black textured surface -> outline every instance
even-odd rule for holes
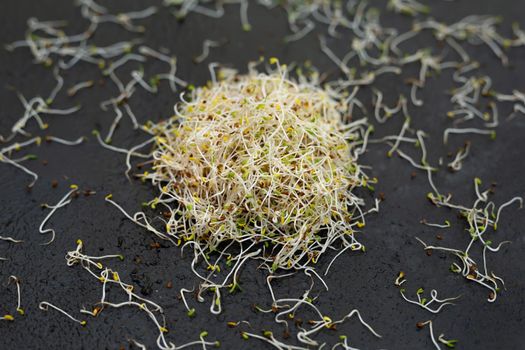
[[[0,349],[116,349],[129,346],[127,340],[130,336],[155,349],[156,330],[146,315],[134,309],[107,309],[98,318],[89,318],[85,329],[57,313],[40,311],[37,304],[43,300],[57,304],[78,317],[81,306],[89,307],[99,300],[100,284],[79,266],[67,267],[64,258],[67,251],[75,249],[78,237],[85,242],[85,253],[94,255],[120,253],[127,259],[109,262],[124,281],[133,282],[151,299],[165,308],[170,340],[178,344],[197,339],[202,329],[209,332],[209,339],[220,339],[224,349],[269,348],[257,340],[244,341],[235,329],[226,327],[226,321],[249,320],[257,333],[260,329],[272,329],[277,336],[283,334],[270,315],[256,314],[251,309],[252,304],[269,305],[270,298],[264,280],[264,273],[250,263],[244,268],[241,279],[242,292],[224,297],[222,315],[213,317],[208,311],[209,303],[199,304],[192,297],[190,303],[197,308],[197,316],[190,320],[177,296],[179,288],[191,288],[196,281],[189,269],[190,258],[181,258],[180,249],[162,243],[159,249],[150,248],[155,238],[126,219],[102,198],[108,192],[129,211],[139,210],[140,203],[154,196],[150,186],[136,182],[130,184],[124,176],[124,156],[102,149],[92,137],[84,145],[72,148],[55,144],[44,144],[27,152],[38,154],[39,160],[28,165],[42,177],[31,192],[25,191],[29,178],[15,168],[0,163],[0,234],[24,240],[23,244],[15,245],[0,241],[0,256],[10,258],[0,263],[0,313],[13,312],[16,299],[13,286],[5,287],[9,274],[16,275],[22,280],[22,302],[27,314],[11,322],[0,322]],[[463,223],[450,210],[434,208],[425,198],[429,189],[425,174],[420,172],[411,180],[413,168],[400,158],[387,159],[385,146],[372,146],[361,161],[374,169],[370,173],[381,181],[375,188],[386,196],[379,214],[371,216],[359,239],[368,247],[366,253],[345,253],[335,263],[326,279],[330,291],[321,293],[317,306],[335,320],[355,307],[384,338],[376,339],[353,319],[338,328],[336,334],[347,334],[353,346],[368,349],[432,349],[427,329],[417,331],[415,322],[433,319],[436,333],[459,339],[458,349],[525,349],[521,336],[525,326],[524,214],[513,207],[506,210],[494,241],[509,240],[514,243],[489,256],[489,267],[506,280],[506,288],[493,304],[486,302],[487,290],[447,271],[453,258],[437,253],[427,257],[414,235],[433,243],[437,233],[444,235],[443,246],[463,247],[468,239]],[[335,68],[319,50],[316,33],[289,45],[282,44],[282,36],[288,33],[285,13],[279,9],[269,10],[256,6],[250,6],[251,33],[241,31],[237,6],[228,6],[224,19],[214,20],[193,14],[180,24],[166,11],[142,22],[148,27],[144,40],[152,47],[166,46],[179,57],[179,76],[198,86],[208,79],[207,62],[216,61],[244,70],[247,62],[262,55],[277,56],[284,62],[311,60],[321,71],[330,72]],[[525,192],[525,118],[521,116],[500,126],[495,142],[483,136],[454,136],[446,149],[442,144],[442,131],[451,123],[444,115],[450,108],[446,91],[454,85],[448,73],[429,81],[422,94],[426,104],[421,108],[410,107],[415,127],[425,129],[431,136],[429,145],[432,161],[463,144],[467,138],[473,142],[472,152],[460,173],[439,172],[435,180],[442,192],[451,192],[459,202],[470,204],[474,198],[472,178],[479,177],[487,184],[493,181],[498,183],[494,199],[498,203]],[[28,51],[18,50],[13,53],[0,51],[0,133],[5,134],[23,111],[14,93],[3,86],[12,85],[27,96],[46,95],[54,85],[50,70],[33,64]],[[81,30],[85,24],[70,0],[1,0],[0,5],[0,40],[2,44],[22,38],[26,27],[26,19],[33,16],[43,20],[68,19],[73,30]],[[73,100],[61,94],[57,100],[58,107],[81,103],[83,110],[71,116],[46,118],[51,126],[45,133],[70,139],[89,134],[95,128],[108,129],[113,113],[100,111],[98,103],[116,92],[111,84],[81,92]],[[504,15],[503,30],[508,29],[512,21],[523,21],[524,3],[513,1],[463,1],[456,2],[434,1],[432,15],[439,20],[453,21],[472,13]],[[504,70],[486,48],[470,50],[482,63],[482,69],[493,77],[496,90],[507,92],[514,88],[524,89],[525,49],[516,49],[509,54],[513,67]],[[407,290],[437,288],[441,296],[463,295],[457,305],[447,308],[436,317],[402,300],[392,281],[401,269],[408,274]],[[141,122],[169,116],[177,97],[164,85],[161,93],[155,96],[139,91],[130,102]],[[97,191],[97,195],[75,199],[72,204],[59,210],[48,225],[57,231],[56,241],[48,246],[39,245],[50,237],[38,234],[38,226],[47,213],[40,208],[41,203],[56,203],[68,190],[71,183]],[[228,38],[230,44],[214,50],[204,65],[194,65],[191,57],[200,53],[202,40]],[[129,147],[145,137],[134,130],[125,118],[114,139],[115,144]],[[300,296],[309,280],[299,278],[275,282],[278,295]],[[110,43],[130,35],[114,25],[104,25],[96,37],[96,41]],[[83,64],[65,75],[67,83],[78,82],[100,74],[95,68]],[[144,8],[146,1],[113,1],[110,6],[123,10]],[[403,121],[397,119],[377,128],[377,135],[397,133]],[[453,229],[439,230],[418,224],[422,217],[434,222],[452,221]],[[400,79],[382,78],[383,90],[397,96]],[[385,22],[407,27],[411,20],[385,12]],[[323,330],[318,338],[333,343],[338,339],[334,331]],[[350,43],[340,40],[335,52],[344,53]],[[330,259],[327,255],[318,265],[322,272]],[[121,300],[126,296],[112,292],[111,297]],[[57,189],[50,187],[53,179],[60,181]],[[164,287],[171,280],[173,289]],[[510,112],[502,107],[502,116]]]

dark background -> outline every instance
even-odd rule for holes
[[[23,244],[0,243],[0,256],[10,259],[0,263],[0,313],[15,313],[16,296],[14,286],[5,287],[9,275],[16,275],[22,280],[22,305],[27,315],[0,324],[0,349],[108,349],[129,348],[127,338],[134,338],[153,348],[157,333],[148,317],[134,308],[106,309],[98,318],[90,318],[84,329],[55,311],[41,312],[37,303],[44,300],[60,306],[78,317],[81,306],[90,307],[100,299],[100,284],[79,266],[66,267],[65,252],[75,249],[78,237],[84,241],[86,254],[96,255],[122,253],[126,260],[107,262],[126,281],[134,284],[165,309],[170,340],[178,344],[197,339],[202,329],[209,332],[208,340],[220,339],[223,349],[270,348],[258,340],[243,341],[236,329],[228,329],[226,321],[250,320],[255,332],[271,328],[279,337],[283,330],[273,322],[273,315],[255,314],[250,306],[254,303],[267,307],[271,303],[262,272],[253,263],[247,264],[240,279],[243,292],[223,297],[224,313],[215,317],[208,312],[209,303],[200,304],[190,297],[190,304],[197,308],[197,317],[190,319],[177,295],[180,288],[191,288],[196,282],[189,268],[189,257],[181,258],[180,249],[159,241],[161,248],[151,248],[156,238],[130,222],[102,198],[109,193],[130,212],[140,210],[140,203],[155,196],[151,186],[137,182],[130,184],[124,176],[124,156],[102,149],[92,137],[78,148],[49,143],[26,151],[40,157],[27,166],[42,176],[31,192],[25,190],[30,178],[13,167],[0,164],[0,234],[24,240]],[[492,305],[486,301],[489,291],[447,271],[454,258],[437,252],[428,257],[414,236],[433,244],[438,233],[444,236],[443,245],[464,248],[469,238],[463,223],[451,210],[434,208],[425,198],[430,189],[423,171],[411,180],[412,167],[403,159],[386,157],[386,145],[371,146],[361,162],[372,167],[371,175],[380,179],[376,192],[384,192],[386,200],[381,204],[380,214],[370,216],[359,240],[367,246],[366,253],[345,253],[337,260],[326,279],[330,291],[321,293],[317,305],[326,314],[337,320],[355,307],[384,338],[376,339],[353,319],[346,322],[335,331],[323,330],[316,338],[334,344],[340,334],[347,334],[351,345],[366,349],[432,349],[428,329],[416,330],[416,322],[433,319],[436,336],[444,332],[446,338],[459,339],[458,349],[525,349],[521,334],[525,329],[525,296],[524,235],[525,215],[514,206],[505,210],[494,241],[511,240],[498,254],[489,254],[489,269],[506,280],[506,288]],[[322,72],[334,72],[334,65],[320,52],[316,34],[326,31],[321,27],[303,40],[284,46],[282,36],[289,33],[285,13],[280,9],[268,10],[259,6],[250,6],[251,32],[242,32],[236,6],[226,6],[226,14],[220,21],[193,14],[180,24],[166,11],[140,22],[148,28],[143,39],[150,47],[167,47],[178,56],[178,75],[197,86],[209,79],[207,64],[213,60],[244,70],[248,62],[262,55],[279,57],[284,62],[311,60]],[[493,199],[499,204],[516,195],[525,196],[524,170],[525,116],[500,124],[496,141],[477,135],[452,136],[449,147],[442,146],[442,131],[451,124],[444,114],[451,108],[446,91],[454,86],[448,73],[431,80],[421,94],[425,101],[423,108],[410,107],[414,125],[430,134],[431,163],[471,139],[472,151],[460,173],[439,172],[435,181],[443,193],[453,193],[456,201],[469,205],[474,201],[473,177],[480,177],[487,184],[498,182]],[[47,95],[55,83],[49,70],[33,64],[29,53],[24,49],[9,53],[0,50],[0,133],[4,135],[24,111],[15,94],[5,86],[14,86],[26,96]],[[82,92],[72,100],[63,93],[55,101],[59,107],[82,103],[83,109],[75,115],[46,117],[50,127],[45,133],[29,128],[37,134],[49,134],[69,139],[91,135],[91,129],[102,129],[104,134],[113,119],[113,113],[100,111],[98,103],[116,93],[111,83]],[[87,25],[70,0],[4,0],[0,2],[0,44],[23,38],[27,18],[34,16],[42,20],[68,19],[72,34]],[[502,31],[509,31],[511,21],[523,21],[524,3],[513,1],[432,1],[432,17],[450,22],[472,13],[503,15]],[[511,68],[505,70],[486,48],[475,48],[470,51],[482,64],[482,71],[492,75],[496,90],[503,92],[524,88],[525,48],[510,51]],[[441,297],[462,295],[456,306],[446,307],[437,317],[403,300],[393,282],[400,269],[408,273],[407,294],[414,298],[416,288],[437,289]],[[130,103],[141,122],[169,117],[177,97],[165,84],[155,97],[139,90]],[[56,203],[69,189],[71,183],[97,191],[96,196],[80,197],[58,211],[47,226],[56,229],[56,240],[49,246],[39,245],[50,238],[38,234],[38,226],[47,213],[40,208],[41,203]],[[299,277],[275,282],[277,295],[300,297],[309,280]],[[113,140],[116,145],[128,147],[145,139],[124,119]],[[205,64],[194,65],[190,59],[201,52],[202,40],[227,38],[230,44],[214,49]],[[71,83],[101,76],[95,68],[83,64],[64,74],[67,88]],[[104,25],[95,37],[100,45],[131,37],[115,25]],[[412,20],[385,11],[382,18],[385,24],[407,29]],[[112,1],[110,6],[121,11],[147,7],[145,0]],[[401,80],[386,78],[380,81],[380,90],[397,98]],[[378,128],[378,135],[397,134],[403,121],[399,118]],[[454,227],[442,231],[419,224],[423,217],[435,223],[450,219]],[[342,40],[330,44],[340,55],[348,50],[350,41]],[[124,294],[115,290],[110,295],[113,300],[123,300]],[[322,272],[331,258],[327,255],[318,265]],[[500,108],[504,120],[511,108]],[[52,190],[51,180],[59,180],[59,187]],[[370,204],[373,195],[364,195]],[[171,280],[173,289],[165,287]]]

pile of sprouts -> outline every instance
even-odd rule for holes
[[[166,222],[166,234],[197,246],[200,253],[224,249],[225,244],[237,242],[263,249],[256,257],[271,265],[271,269],[302,269],[339,241],[345,246],[355,250],[362,248],[354,236],[355,228],[364,226],[363,200],[354,194],[353,188],[367,185],[367,178],[356,161],[360,151],[359,142],[366,131],[366,119],[347,123],[348,106],[340,94],[322,89],[314,81],[294,81],[288,78],[286,69],[280,68],[269,74],[252,71],[246,75],[239,75],[229,71],[220,71],[221,80],[194,90],[190,97],[175,107],[176,115],[169,120],[153,127],[156,134],[153,172],[141,176],[159,186],[160,194],[152,203],[165,205],[170,214]]]
[[[115,89],[98,104],[108,118],[93,134],[103,148],[126,155],[126,177],[134,176],[159,188],[147,206],[162,212],[154,219],[149,210],[129,214],[110,193],[104,199],[118,208],[127,218],[165,240],[193,252],[191,268],[200,283],[192,289],[181,286],[178,294],[190,318],[196,313],[190,293],[201,303],[211,294],[210,313],[221,314],[224,289],[233,292],[240,288],[241,269],[249,260],[256,260],[264,271],[272,305],[253,306],[256,311],[274,315],[275,323],[284,326],[287,334],[299,311],[312,315],[307,324],[296,328],[297,345],[289,345],[268,330],[256,331],[247,319],[227,323],[228,327],[237,329],[243,339],[257,339],[280,349],[323,348],[313,336],[324,329],[332,329],[353,316],[376,337],[381,337],[355,309],[334,320],[320,309],[313,294],[316,282],[329,289],[315,265],[328,250],[333,253],[324,275],[341,254],[349,250],[366,250],[354,236],[364,226],[366,214],[379,210],[379,199],[368,209],[359,188],[373,189],[374,178],[369,178],[357,161],[370,145],[385,147],[386,158],[397,155],[428,178],[428,198],[435,206],[451,209],[465,218],[467,246],[459,248],[418,238],[427,253],[438,251],[453,255],[450,270],[488,290],[488,302],[494,302],[505,283],[489,266],[489,253],[498,253],[507,241],[493,242],[503,208],[524,205],[520,195],[498,205],[488,197],[494,188],[483,189],[480,178],[474,180],[475,199],[471,205],[460,204],[441,188],[440,170],[458,172],[473,165],[472,155],[478,146],[469,138],[482,134],[494,140],[504,112],[509,120],[525,113],[525,93],[518,90],[500,91],[483,65],[475,60],[473,47],[483,46],[506,68],[510,63],[508,50],[525,46],[525,31],[515,23],[506,36],[498,32],[500,17],[471,15],[449,24],[427,16],[431,8],[415,0],[389,0],[384,7],[390,12],[414,17],[409,30],[383,26],[381,12],[366,1],[292,0],[163,0],[179,20],[191,14],[220,19],[232,4],[238,5],[242,30],[251,30],[248,5],[257,4],[269,8],[279,7],[286,12],[290,33],[282,38],[284,43],[298,41],[315,31],[319,36],[319,50],[335,67],[321,74],[310,67],[307,75],[272,58],[265,71],[256,69],[257,63],[251,64],[245,76],[212,61],[214,51],[229,42],[211,37],[202,40],[202,51],[193,54],[193,65],[208,63],[211,81],[198,89],[179,76],[177,56],[164,47],[152,47],[142,35],[147,29],[147,21],[161,11],[153,6],[136,11],[116,13],[92,0],[78,0],[79,11],[87,26],[81,31],[70,34],[66,21],[42,21],[30,17],[25,38],[5,46],[9,51],[27,48],[36,62],[47,68],[56,83],[48,93],[30,97],[15,91],[24,110],[7,133],[0,134],[0,162],[12,166],[32,177],[27,189],[34,187],[40,177],[28,162],[37,159],[36,153],[17,154],[47,142],[80,147],[89,139],[82,137],[72,141],[45,134],[53,117],[74,115],[84,108],[77,99],[107,82]],[[169,322],[161,305],[135,293],[133,284],[122,281],[118,271],[105,265],[106,261],[123,255],[86,256],[82,240],[66,255],[67,266],[81,266],[102,285],[100,301],[79,311],[82,315],[97,317],[104,309],[129,307],[145,313],[158,330],[157,345],[160,349],[217,346],[221,343],[206,341],[207,331],[200,332],[198,340],[176,346],[167,336]],[[424,130],[427,121],[418,109],[427,102],[423,91],[437,74],[451,78],[449,105],[442,117],[449,124],[438,132],[449,159],[429,155],[427,139],[436,136],[436,130]],[[171,96],[183,90],[173,117],[166,121],[150,122],[133,107],[140,92],[156,95],[167,89]],[[402,299],[434,315],[458,303],[459,296],[438,297],[437,288],[417,289],[413,298],[407,286],[404,271],[394,280]],[[50,221],[82,191],[74,184],[55,205],[46,204],[38,232],[51,235],[45,246],[53,244],[56,233]],[[311,279],[311,285],[298,296],[277,297],[272,282],[299,272]],[[17,321],[31,305],[22,301],[19,273],[10,273],[9,282],[16,285],[17,298],[0,321]],[[101,27],[118,25],[133,38],[100,45],[95,40]],[[119,127],[127,117],[139,135],[148,139],[133,146],[120,144]],[[434,348],[453,347],[459,341],[434,334],[433,319],[417,323],[417,328],[428,327]],[[38,306],[42,311],[58,312],[85,327],[88,321],[50,301],[40,300]],[[87,65],[97,68],[100,74],[81,81],[68,81],[78,67],[84,71]],[[457,229],[449,220],[435,224],[422,218],[421,223],[437,230]],[[379,136],[384,125],[398,122],[400,132]],[[385,75],[399,80],[396,91],[378,81]],[[332,348],[355,349],[344,334]],[[24,245],[23,240],[0,235],[0,243]],[[133,346],[145,348],[138,340],[128,339]],[[461,136],[463,147],[451,149]],[[115,291],[122,292],[123,300],[116,299]],[[0,263],[7,263],[10,258],[1,256]],[[96,193],[85,189],[85,196]],[[157,64],[156,74],[149,70]]]

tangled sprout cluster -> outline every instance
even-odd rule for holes
[[[146,177],[158,185],[161,193],[154,203],[165,203],[171,212],[166,226],[169,235],[198,244],[204,250],[216,250],[226,242],[262,244],[263,252],[256,257],[263,259],[273,269],[298,269],[314,261],[337,241],[342,240],[344,248],[359,249],[363,248],[354,237],[355,228],[364,225],[363,200],[355,195],[352,190],[357,187],[367,186],[368,179],[356,161],[363,148],[363,138],[368,126],[365,119],[351,122],[345,96],[319,87],[317,77],[301,77],[296,81],[289,78],[284,65],[271,73],[261,73],[252,70],[246,76],[223,70],[219,75],[219,80],[193,91],[190,99],[175,106],[176,115],[166,122],[156,125],[156,149],[154,153],[154,171]]]

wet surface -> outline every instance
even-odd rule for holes
[[[228,321],[249,320],[255,333],[268,328],[280,337],[284,330],[273,322],[273,315],[254,312],[252,305],[269,306],[271,300],[265,282],[265,273],[251,262],[242,269],[241,292],[223,297],[223,313],[217,317],[209,313],[210,296],[203,305],[190,297],[189,302],[197,310],[195,318],[189,319],[178,296],[180,288],[191,288],[197,283],[189,267],[191,258],[125,219],[121,213],[103,199],[108,192],[131,213],[141,209],[141,203],[155,196],[150,185],[130,181],[125,178],[125,157],[102,148],[90,134],[93,129],[107,130],[114,114],[100,110],[98,103],[116,93],[111,83],[81,92],[74,99],[62,94],[56,100],[57,106],[83,105],[75,115],[46,117],[49,127],[45,134],[71,139],[89,135],[89,140],[77,148],[45,143],[27,151],[40,157],[27,165],[41,177],[30,193],[25,189],[31,178],[14,168],[0,163],[0,235],[22,239],[23,245],[0,241],[0,256],[10,260],[0,262],[0,313],[14,313],[16,302],[14,285],[6,286],[9,274],[21,279],[23,316],[17,316],[14,322],[0,322],[0,349],[110,349],[129,348],[129,337],[155,348],[156,328],[143,312],[129,308],[104,310],[97,318],[88,317],[87,327],[82,327],[56,312],[38,310],[38,303],[44,300],[58,305],[79,318],[81,307],[91,308],[100,298],[100,283],[79,266],[68,267],[64,258],[67,251],[76,249],[76,239],[82,239],[89,255],[122,254],[125,261],[111,260],[108,265],[119,272],[122,280],[135,284],[140,294],[164,306],[170,340],[178,344],[198,339],[200,331],[207,330],[209,340],[220,340],[224,349],[265,349],[269,346],[256,340],[244,341],[237,330],[226,327]],[[464,222],[448,209],[433,207],[425,197],[430,190],[424,172],[412,176],[414,168],[398,157],[387,158],[385,145],[372,145],[360,162],[373,167],[369,174],[379,179],[375,194],[364,193],[369,204],[382,192],[385,198],[379,213],[370,216],[358,239],[367,246],[366,252],[345,253],[335,262],[325,280],[330,290],[321,293],[316,305],[334,320],[356,308],[383,337],[377,340],[354,319],[347,321],[335,331],[323,330],[316,338],[334,345],[340,334],[347,334],[353,346],[366,349],[432,349],[428,329],[418,330],[415,323],[432,318],[435,332],[459,340],[457,349],[524,349],[520,334],[525,328],[524,212],[511,207],[506,210],[493,241],[512,240],[498,253],[489,255],[489,268],[505,280],[506,286],[495,303],[487,303],[488,291],[448,271],[453,258],[438,252],[428,256],[414,237],[436,244],[436,235],[443,235],[442,245],[464,248],[469,238]],[[193,14],[180,24],[166,11],[142,22],[148,29],[143,39],[152,47],[168,47],[178,58],[179,76],[198,86],[209,79],[207,64],[213,60],[245,71],[246,64],[262,55],[279,57],[284,62],[311,60],[322,72],[334,72],[334,65],[320,52],[316,32],[299,41],[285,46],[281,40],[288,31],[285,13],[279,9],[269,10],[254,5],[249,9],[252,32],[242,32],[236,6],[228,6],[224,19],[214,20]],[[451,124],[445,115],[451,107],[446,93],[453,85],[449,73],[430,80],[420,95],[425,101],[424,107],[410,107],[414,126],[428,131],[431,163],[470,140],[473,148],[460,173],[440,172],[434,180],[443,193],[452,193],[459,203],[471,204],[475,199],[473,179],[478,176],[485,184],[498,183],[492,199],[498,204],[525,192],[525,117],[521,115],[498,126],[496,141],[480,135],[453,136],[448,146],[442,144],[442,131]],[[14,86],[26,96],[47,95],[54,85],[51,70],[33,64],[28,51],[18,50],[13,53],[0,52],[0,133],[4,135],[24,111],[15,94],[3,86]],[[73,31],[85,27],[77,9],[67,0],[14,1],[5,0],[0,3],[0,40],[3,44],[23,37],[28,17],[69,20]],[[512,1],[435,2],[432,15],[439,20],[454,21],[471,13],[504,15],[503,31],[515,20],[522,21],[523,6]],[[482,64],[482,72],[492,75],[496,91],[509,92],[512,88],[524,89],[525,49],[517,49],[508,53],[513,66],[505,70],[485,47],[470,51]],[[409,294],[418,288],[437,289],[441,296],[462,296],[459,301],[436,316],[403,301],[393,282],[400,270],[407,274],[406,288]],[[177,97],[165,84],[157,96],[140,90],[130,103],[140,122],[169,117]],[[68,190],[71,183],[98,192],[92,196],[81,195],[55,214],[47,225],[57,231],[54,243],[42,246],[51,237],[39,234],[38,227],[48,211],[41,210],[40,203],[56,203]],[[125,118],[112,141],[117,145],[129,148],[145,139]],[[310,281],[300,276],[275,283],[277,295],[300,297]],[[98,69],[84,64],[64,74],[67,84],[101,76]],[[203,39],[220,40],[227,37],[229,44],[212,50],[210,57],[200,66],[191,61],[200,52]],[[106,25],[95,38],[102,45],[131,37],[115,25]],[[392,94],[392,101],[407,87],[399,85],[399,78],[381,78],[383,92]],[[399,118],[376,128],[378,136],[398,133],[403,121]],[[385,12],[385,23],[408,27],[411,20]],[[143,1],[112,2],[112,6],[128,10],[146,7]],[[451,221],[452,229],[437,229],[419,224],[423,218],[433,222]],[[349,49],[349,41],[340,40],[333,50],[341,54]],[[322,272],[331,260],[329,254],[317,264]],[[122,301],[126,295],[115,289],[109,296]],[[501,107],[501,115],[507,116],[511,109]]]

